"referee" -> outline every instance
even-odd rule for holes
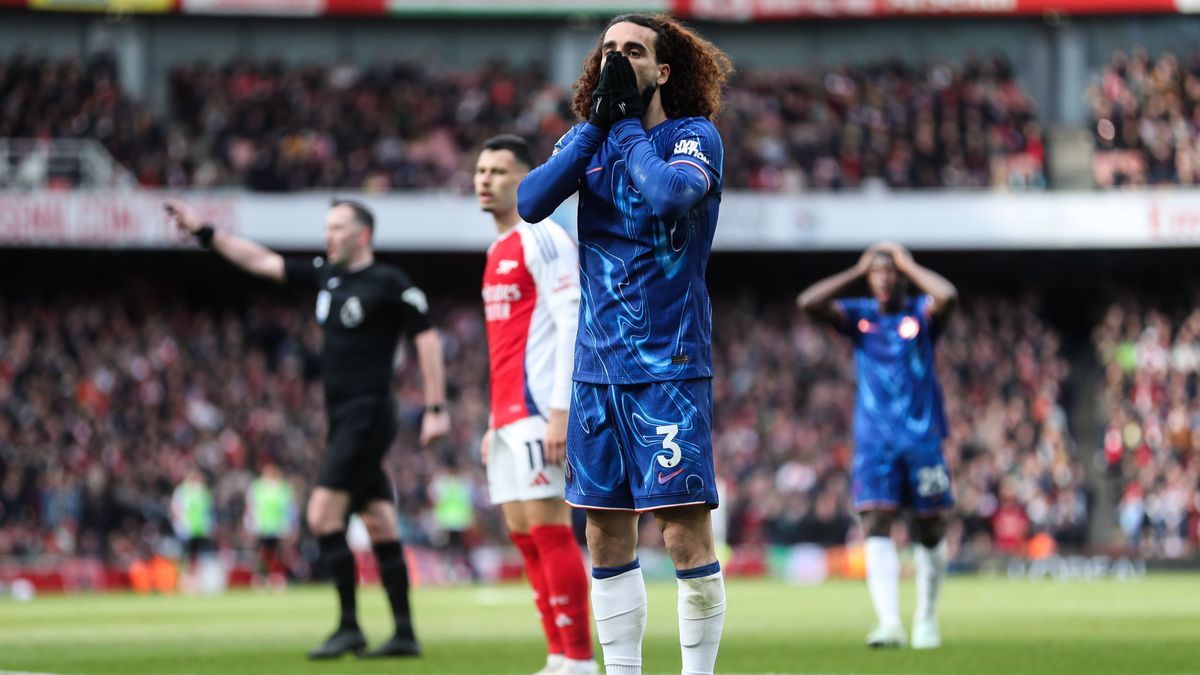
[[[394,356],[401,333],[408,335],[415,344],[424,383],[425,409],[420,436],[423,445],[448,434],[449,418],[445,408],[444,366],[439,336],[428,320],[425,295],[398,268],[375,262],[372,247],[374,216],[362,203],[336,199],[327,213],[325,227],[326,259],[287,259],[256,243],[213,228],[180,202],[167,201],[164,208],[178,228],[245,271],[274,281],[318,290],[315,315],[323,330],[322,375],[329,426],[328,443],[306,513],[309,528],[318,539],[322,561],[333,577],[340,603],[340,625],[327,641],[309,653],[311,659],[336,658],[347,652],[363,655],[367,642],[357,622],[355,562],[344,535],[349,513],[358,513],[368,530],[397,629],[392,639],[365,655],[383,657],[420,655],[411,620],[408,597],[408,574],[399,539],[394,490],[382,462],[396,434],[395,406],[390,390]]]

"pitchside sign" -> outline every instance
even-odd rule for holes
[[[727,192],[724,196],[714,246],[719,251],[761,251],[856,250],[880,240],[897,240],[918,249],[1051,249],[1200,247],[1200,192],[1119,192],[1111,193],[939,193],[787,195]],[[0,246],[83,248],[171,248],[194,246],[171,227],[162,211],[163,192],[141,191],[126,194],[75,192],[0,192]],[[382,250],[482,252],[496,237],[491,220],[470,196],[424,192],[387,195],[336,193],[337,197],[361,199],[375,211],[377,221],[376,244]],[[295,250],[323,249],[323,222],[333,193],[304,193],[282,196],[233,192],[179,194],[207,220],[272,247]],[[573,233],[575,201],[570,200],[552,218]]]

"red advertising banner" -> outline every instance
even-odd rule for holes
[[[326,13],[332,15],[346,15],[383,16],[387,10],[387,3],[383,0],[326,0]]]
[[[14,246],[57,246],[81,248],[96,247],[146,247],[159,248],[187,245],[185,241],[163,215],[162,204],[164,197],[162,193],[137,191],[128,193],[92,192],[0,192],[0,242]],[[203,219],[230,227],[236,226],[238,197],[230,195],[204,195],[190,201]]]
[[[731,21],[759,21],[830,18],[869,18],[963,16],[1032,16],[1055,13],[1080,15],[1178,13],[1200,11],[1200,3],[1195,0],[674,0],[672,10],[676,15],[686,18]]]

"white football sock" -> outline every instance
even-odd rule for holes
[[[641,645],[647,622],[647,599],[642,571],[640,567],[609,578],[593,578],[591,593],[592,607],[596,622],[597,636],[602,647],[605,668],[607,675],[641,675]]]
[[[899,605],[899,556],[895,545],[891,537],[868,537],[865,546],[865,559],[869,591],[880,626],[889,627],[901,627]]]
[[[682,657],[682,675],[713,675],[726,611],[726,598],[722,572],[718,571],[708,576],[690,579],[678,579],[678,608]]]
[[[937,606],[942,581],[945,575],[947,562],[946,544],[944,540],[931,549],[919,544],[915,548],[914,554],[916,585],[916,609],[914,615],[914,621],[936,620]]]

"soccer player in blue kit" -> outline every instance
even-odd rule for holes
[[[869,247],[854,267],[817,282],[799,295],[798,306],[812,316],[830,324],[854,342],[856,362],[857,390],[854,429],[855,447],[852,482],[856,509],[860,512],[867,535],[865,554],[869,590],[879,624],[866,638],[871,647],[900,647],[906,640],[899,609],[899,557],[890,533],[894,519],[900,508],[914,511],[918,545],[915,551],[917,602],[913,625],[912,648],[927,649],[941,646],[935,608],[946,564],[943,513],[953,505],[950,480],[941,451],[941,442],[946,433],[942,395],[935,371],[935,343],[957,303],[957,290],[947,279],[915,262],[909,252],[898,244],[888,242]],[[871,292],[870,298],[834,299],[864,276]],[[906,288],[910,279],[923,294],[909,297]]]
[[[713,673],[724,619],[725,589],[713,542],[710,512],[717,504],[711,440],[711,306],[704,279],[722,195],[722,142],[711,120],[719,110],[721,86],[733,68],[726,55],[669,16],[624,15],[611,20],[576,81],[573,108],[585,121],[560,138],[550,159],[527,176],[518,189],[518,210],[524,221],[537,223],[577,191],[581,297],[567,443],[566,500],[588,511],[587,540],[593,563],[592,605],[607,674],[630,675],[641,672],[641,644],[647,621],[646,593],[636,550],[639,512],[654,511],[677,574],[682,673]]]

